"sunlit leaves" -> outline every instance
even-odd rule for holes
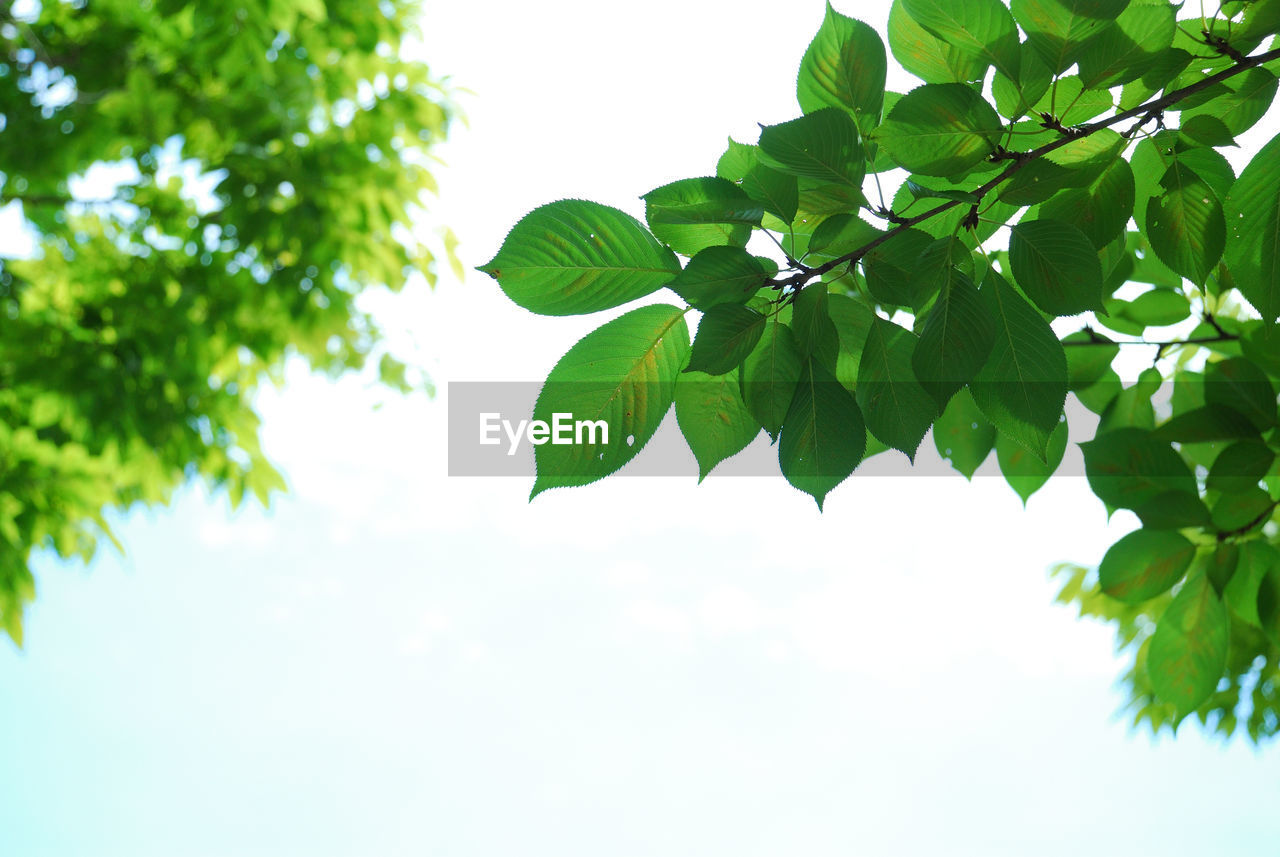
[[[1199,120],[1208,118],[1218,121],[1231,136],[1237,136],[1252,127],[1265,115],[1277,93],[1277,78],[1272,72],[1264,68],[1253,68],[1241,75],[1210,88],[1211,97],[1199,104],[1189,105],[1181,114],[1181,120],[1184,130]]]
[[[528,310],[545,315],[564,315],[589,313],[617,306],[648,294],[665,285],[680,269],[672,252],[660,246],[635,218],[608,206],[580,200],[565,200],[538,207],[521,219],[509,233],[497,255],[479,269],[493,277],[511,300]]]
[[[862,459],[866,446],[866,435],[861,412],[852,395],[816,360],[810,359],[803,364],[793,398],[784,421],[779,444],[779,462],[783,474],[793,486],[812,495],[821,510],[828,493],[852,473]]]
[[[1182,535],[1174,531],[1139,529],[1123,537],[1109,548],[1098,567],[1099,581],[1102,591],[1114,598],[1129,603],[1137,603],[1148,600],[1169,590],[1184,576],[1196,554],[1195,546]]]
[[[677,422],[699,466],[699,481],[705,478],[717,464],[745,448],[760,431],[760,425],[749,412],[741,396],[739,376],[736,369],[724,375],[712,376],[698,372],[685,372],[678,377],[673,395]]]
[[[877,318],[872,324],[862,353],[858,371],[857,400],[869,429],[879,440],[913,458],[920,443],[939,410],[933,398],[917,380],[912,365],[917,339],[912,333],[886,320]]]
[[[998,71],[1011,78],[1017,78],[1020,66],[1020,55],[1017,29],[1008,8],[999,0],[901,0],[905,10],[923,29],[965,53],[978,58],[985,64],[994,65]]]
[[[720,303],[744,303],[760,289],[769,275],[762,261],[738,247],[714,246],[702,250],[693,257],[685,268],[668,283],[669,287],[695,308],[705,311]]]
[[[968,389],[963,389],[951,398],[942,414],[935,421],[932,432],[935,446],[940,456],[949,461],[953,467],[967,478],[971,478],[989,455],[996,441],[997,431],[975,403]]]
[[[1023,501],[1024,505],[1051,477],[1063,460],[1067,445],[1068,432],[1066,422],[1061,422],[1050,435],[1044,460],[1033,454],[1023,446],[1003,436],[999,436],[996,441],[997,459],[1004,479]]]
[[[1280,317],[1280,135],[1267,143],[1250,162],[1228,193],[1224,208],[1227,234],[1224,257],[1238,289],[1262,316],[1265,321],[1271,322]]]
[[[1039,212],[1041,218],[1069,223],[1085,234],[1096,248],[1100,249],[1124,233],[1127,224],[1134,211],[1135,185],[1133,173],[1128,162],[1121,158],[1116,158],[1087,186],[1066,189],[1051,197],[1041,205]]]
[[[744,246],[753,226],[761,223],[763,207],[730,181],[715,176],[679,180],[651,191],[643,196],[646,206],[646,219],[655,236],[678,253],[691,257],[706,247],[727,245]]]
[[[1180,162],[1170,167],[1161,181],[1163,193],[1149,201],[1146,211],[1147,232],[1153,249],[1170,268],[1202,286],[1221,257],[1225,241],[1225,224],[1222,205],[1217,195],[1202,178]]]
[[[896,60],[907,70],[929,83],[965,82],[981,78],[989,64],[978,54],[967,52],[927,31],[917,23],[905,9],[902,0],[893,0],[890,10],[888,25],[889,46]]]
[[[1052,73],[1061,73],[1075,63],[1084,45],[1125,9],[1128,0],[1095,0],[1089,3],[1078,0],[1012,0],[1011,4],[1013,16],[1026,32],[1029,44],[1039,52]]]
[[[823,23],[802,58],[797,83],[797,95],[802,110],[807,113],[827,107],[842,108],[873,123],[879,118],[884,95],[887,61],[884,46],[875,30],[866,24],[838,13],[828,3]]]
[[[947,176],[963,172],[988,156],[998,143],[1002,128],[1001,120],[993,108],[971,88],[957,84],[927,84],[910,91],[892,108],[886,121],[872,134],[897,164],[910,171],[926,175]]]
[[[792,330],[775,317],[770,319],[754,349],[744,360],[740,374],[743,399],[748,410],[772,438],[776,440],[801,375],[802,358]]]
[[[1095,89],[1120,85],[1138,78],[1154,65],[1160,53],[1171,45],[1176,29],[1174,7],[1165,0],[1132,0],[1122,12],[1086,44],[1079,56],[1080,77],[1086,88]]]
[[[1102,273],[1094,247],[1081,231],[1067,223],[1048,219],[1020,222],[1011,229],[1009,255],[1013,276],[1029,297],[1045,312],[1058,316],[1072,315],[1092,309],[1101,309]]]
[[[848,113],[836,108],[824,108],[795,120],[762,128],[759,144],[762,159],[774,168],[793,175],[860,189],[864,168],[864,157],[859,142],[859,133],[854,121]]]
[[[977,289],[967,276],[955,270],[946,281],[927,317],[912,355],[912,367],[920,384],[933,398],[939,410],[944,408],[951,397],[974,377],[985,362],[995,338],[995,325]]]
[[[692,347],[688,370],[702,372],[712,375],[722,375],[737,367],[754,348],[764,332],[766,321],[765,316],[740,304],[732,303],[722,303],[714,306],[705,313],[698,327]]]
[[[553,424],[555,414],[571,414],[574,421],[603,421],[609,429],[572,444],[545,443],[534,448],[537,474],[531,498],[550,488],[588,484],[616,471],[639,452],[657,428],[672,403],[677,376],[686,363],[689,351],[689,337],[681,309],[657,303],[635,309],[601,326],[581,339],[556,363],[542,389],[534,409],[534,419]]]
[[[1160,699],[1175,706],[1180,714],[1187,714],[1196,709],[1215,689],[1226,665],[1230,636],[1229,616],[1225,605],[1204,574],[1192,574],[1159,620],[1147,654],[1147,671],[1152,688]]]
[[[1046,458],[1049,437],[1060,421],[1067,390],[1067,366],[1064,349],[1045,319],[999,276],[992,273],[981,289],[988,316],[995,322],[995,336],[990,355],[970,385],[975,402],[1000,432],[1024,446],[1042,459]]]
[[[906,306],[911,305],[913,296],[911,278],[920,258],[935,239],[927,233],[914,229],[904,229],[868,252],[863,261],[869,291],[879,300],[886,303]]]

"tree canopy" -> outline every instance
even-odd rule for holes
[[[574,199],[546,203],[519,220],[484,270],[518,306],[545,316],[593,313],[640,301],[576,343],[551,371],[534,412],[608,421],[611,432],[573,447],[539,446],[533,493],[600,480],[636,457],[671,407],[703,477],[765,431],[777,447],[780,473],[819,505],[870,456],[895,448],[913,459],[929,429],[939,453],[968,478],[990,454],[1025,501],[1064,460],[1068,395],[1097,416],[1096,436],[1081,445],[1089,487],[1109,510],[1130,510],[1142,526],[1116,542],[1094,568],[1063,567],[1062,599],[1115,624],[1120,645],[1134,655],[1126,677],[1135,723],[1174,728],[1192,714],[1213,730],[1260,740],[1280,732],[1280,481],[1277,400],[1280,357],[1280,136],[1261,147],[1238,177],[1221,151],[1265,117],[1277,92],[1280,1],[1229,0],[1214,11],[1157,0],[902,0],[893,0],[886,48],[875,29],[830,7],[798,66],[798,118],[763,128],[755,142],[730,141],[717,165],[643,194],[646,224],[611,206]],[[1137,378],[1122,379],[1112,363],[1131,349],[1143,349],[1151,363]],[[922,83],[904,94],[885,89],[889,55]]]
[[[35,593],[28,560],[34,549],[53,547],[61,556],[90,558],[108,529],[109,510],[167,501],[177,486],[194,477],[228,491],[235,505],[248,493],[264,501],[284,483],[261,452],[252,394],[263,378],[278,374],[289,354],[334,375],[361,367],[373,356],[383,382],[405,389],[412,385],[405,365],[378,347],[380,328],[356,300],[372,286],[400,289],[415,270],[434,283],[436,258],[452,256],[452,235],[423,236],[413,223],[426,192],[433,190],[430,148],[443,139],[456,112],[449,84],[421,63],[400,58],[422,12],[416,0],[249,0],[233,3],[189,3],[176,0],[20,0],[0,5],[0,207],[12,228],[0,247],[0,629],[21,643],[23,606]]]

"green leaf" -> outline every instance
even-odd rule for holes
[[[814,497],[821,511],[827,494],[852,473],[862,459],[866,448],[866,433],[861,412],[852,395],[817,360],[809,359],[802,367],[800,379],[783,424],[779,446],[780,468],[790,484]]]
[[[1127,83],[1140,77],[1155,65],[1161,53],[1171,46],[1176,29],[1174,7],[1166,0],[1132,0],[1123,11],[1083,48],[1079,56],[1080,78],[1085,87],[1091,89],[1103,89]]]
[[[835,374],[840,383],[852,391],[856,387],[858,368],[867,337],[876,317],[874,310],[864,302],[845,295],[832,294],[828,296],[828,313],[837,333],[839,345]]]
[[[541,206],[525,216],[512,228],[496,257],[478,269],[494,278],[507,296],[522,308],[545,315],[585,314],[611,308],[650,294],[670,281],[681,270],[675,256],[655,240],[638,221],[618,209],[582,200],[564,200]]]
[[[1198,114],[1187,117],[1185,111],[1178,130],[1185,137],[1201,145],[1212,147],[1227,146],[1236,146],[1234,136],[1224,122],[1217,116],[1210,114]]]
[[[693,342],[691,356],[686,371],[701,372],[712,375],[724,375],[739,366],[752,351],[762,335],[766,325],[766,316],[742,305],[733,303],[722,303],[714,306],[703,315]]]
[[[699,466],[699,481],[703,480],[717,464],[741,451],[760,433],[760,424],[749,412],[741,396],[739,373],[735,370],[724,375],[712,376],[698,372],[684,372],[677,378],[674,399],[677,422]]]
[[[888,35],[890,50],[903,68],[929,83],[965,82],[981,79],[988,65],[978,54],[970,53],[928,32],[911,17],[903,6],[903,0],[892,0],[888,22]]]
[[[680,308],[657,303],[637,308],[607,323],[583,337],[556,363],[538,396],[532,417],[552,425],[556,414],[570,414],[573,421],[604,421],[609,429],[605,436],[584,434],[584,443],[545,443],[535,447],[536,478],[530,499],[549,488],[589,484],[614,472],[632,459],[652,436],[673,401],[676,379],[689,354],[689,335]]]
[[[1152,688],[1159,699],[1176,707],[1179,714],[1184,716],[1199,707],[1213,693],[1226,667],[1230,640],[1229,616],[1224,603],[1203,574],[1195,574],[1188,579],[1159,620],[1147,652],[1147,672]]]
[[[1252,127],[1263,118],[1274,99],[1277,91],[1277,76],[1264,68],[1253,68],[1238,76],[1218,84],[1226,91],[1203,103],[1182,111],[1181,118],[1184,133],[1191,135],[1197,128],[1194,120],[1213,119],[1223,126],[1230,138],[1240,135]]]
[[[1169,591],[1186,573],[1196,555],[1196,546],[1179,533],[1172,531],[1139,529],[1124,536],[1107,550],[1098,569],[1099,585],[1103,592],[1116,599],[1131,604],[1141,603]]]
[[[1135,195],[1135,181],[1129,163],[1122,158],[1115,157],[1102,173],[1085,187],[1064,189],[1040,205],[1039,216],[1044,219],[1066,222],[1078,228],[1090,241],[1099,250],[1124,233],[1128,222],[1134,211]]]
[[[681,255],[692,256],[706,247],[727,245],[744,246],[750,235],[752,226],[760,224],[763,213],[762,207],[741,189],[728,180],[716,177],[702,177],[680,180],[652,190],[642,197],[646,204],[646,219],[654,235]]]
[[[904,9],[923,29],[965,53],[977,57],[985,64],[994,65],[997,70],[1009,77],[1017,77],[1020,67],[1020,54],[1017,28],[1007,7],[998,0],[902,0]]]
[[[1182,457],[1166,442],[1161,441],[1151,432],[1138,428],[1121,428],[1097,436],[1094,440],[1081,444],[1085,460],[1086,473],[1091,489],[1104,503],[1113,508],[1137,509],[1156,496],[1173,491],[1199,496],[1196,480]]]
[[[911,278],[919,259],[935,240],[931,235],[920,230],[909,228],[898,233],[867,253],[862,260],[869,291],[879,302],[900,306],[910,306],[913,298]]]
[[[1068,434],[1066,422],[1061,422],[1050,435],[1046,460],[1042,460],[1029,452],[1026,448],[1003,436],[997,437],[995,448],[1000,468],[1005,479],[1022,500],[1025,505],[1032,495],[1044,485],[1061,464],[1067,446]]]
[[[936,420],[933,427],[933,439],[939,455],[948,460],[955,469],[970,479],[988,456],[997,441],[997,431],[978,407],[968,389],[962,389],[952,397],[943,413]]]
[[[698,252],[668,286],[693,307],[703,311],[723,303],[745,303],[762,287],[769,276],[760,260],[738,247],[712,246]]]
[[[716,176],[732,182],[741,182],[749,171],[758,163],[758,147],[754,145],[739,143],[729,137],[728,142],[728,147],[717,163]]]
[[[785,173],[850,189],[859,193],[865,170],[865,157],[860,145],[857,127],[849,114],[837,108],[825,108],[791,121],[771,126],[762,126],[759,144],[762,162]]]
[[[970,204],[977,204],[981,199],[971,192],[958,190],[942,189],[933,189],[922,185],[908,178],[907,185],[908,189],[915,199],[935,198],[960,202]]]
[[[1147,233],[1153,249],[1162,261],[1172,269],[1200,286],[1204,286],[1222,254],[1225,242],[1225,224],[1222,205],[1217,195],[1203,179],[1179,162],[1170,167],[1161,181],[1164,191],[1161,196],[1150,198],[1146,212]]]
[[[970,385],[974,400],[999,431],[1046,460],[1049,437],[1060,421],[1067,390],[1067,364],[1063,347],[1044,318],[997,274],[992,273],[981,290],[990,316],[996,322],[996,336],[988,359]]]
[[[1207,490],[1225,493],[1237,493],[1256,488],[1269,471],[1275,460],[1275,453],[1265,444],[1258,440],[1243,440],[1230,445],[1219,454],[1211,466],[1206,483]]]
[[[829,293],[824,283],[813,283],[798,291],[792,304],[793,314],[791,325],[795,333],[801,356],[806,359],[813,355],[829,371],[835,371],[839,346],[838,334],[829,314]]]
[[[1265,596],[1263,592],[1280,583],[1280,552],[1271,543],[1261,540],[1250,540],[1240,545],[1236,572],[1226,586],[1223,596],[1228,607],[1243,621],[1269,632],[1272,638],[1280,642],[1280,624],[1275,623],[1274,611],[1267,611],[1272,617],[1273,622],[1267,623],[1259,612],[1260,602],[1270,601],[1271,605],[1279,606],[1269,591]],[[1273,594],[1280,594],[1280,589],[1276,589]]]
[[[1248,418],[1232,407],[1219,404],[1214,406],[1197,408],[1177,414],[1155,430],[1153,436],[1159,440],[1183,443],[1191,443],[1258,438],[1259,431]]]
[[[1256,486],[1237,492],[1221,495],[1214,504],[1211,513],[1212,526],[1222,535],[1241,535],[1261,527],[1268,519],[1276,504],[1265,490]]]
[[[1226,240],[1224,259],[1240,292],[1268,323],[1273,322],[1280,316],[1280,135],[1277,135],[1258,152],[1233,185],[1225,201]]]
[[[1133,321],[1141,328],[1165,326],[1180,323],[1190,317],[1191,305],[1186,295],[1179,291],[1157,288],[1143,293],[1130,302],[1106,301],[1107,311]]]
[[[809,240],[808,255],[827,259],[834,258],[858,250],[882,234],[879,230],[852,214],[835,214],[823,220],[814,230]]]
[[[1009,245],[1009,257],[1012,274],[1025,293],[1043,310],[1052,315],[1065,316],[1102,308],[1102,271],[1094,246],[1080,230],[1065,222],[1044,219],[1022,222],[1012,227]]]
[[[927,317],[912,355],[912,366],[921,386],[931,395],[941,411],[956,392],[969,383],[982,367],[990,353],[995,337],[995,325],[982,298],[970,279],[956,270],[947,281]]]
[[[962,173],[982,161],[996,149],[1003,127],[995,110],[972,89],[962,84],[926,84],[907,93],[891,110],[887,119],[872,135],[895,163],[911,172],[934,176],[948,176]]]
[[[1028,163],[1005,184],[999,193],[1000,200],[1015,205],[1027,205],[1045,201],[1064,188],[1089,186],[1112,164],[1118,160],[1125,144],[1120,135],[1109,129],[1103,129],[1088,136],[1075,139],[1042,157]]]
[[[1062,343],[1090,343],[1086,345],[1073,345],[1064,349],[1068,364],[1069,389],[1073,391],[1083,389],[1097,383],[1107,374],[1112,362],[1120,354],[1120,347],[1101,334],[1082,330],[1073,333],[1063,338]]]
[[[1207,405],[1231,408],[1241,413],[1259,429],[1264,431],[1276,425],[1277,417],[1277,402],[1275,390],[1269,377],[1251,361],[1241,357],[1212,362],[1206,367],[1204,380],[1205,400]]]
[[[801,376],[802,359],[793,331],[775,317],[768,322],[759,342],[743,363],[741,374],[742,395],[748,410],[775,442]]]
[[[1048,90],[1052,79],[1052,74],[1037,50],[1027,42],[1020,47],[1021,56],[1018,74],[1012,78],[998,71],[993,79],[992,93],[998,113],[1010,119],[1020,118],[1034,107]]]
[[[796,177],[774,169],[763,164],[757,164],[749,169],[742,180],[741,188],[751,199],[760,203],[764,211],[773,215],[783,222],[789,224],[795,219],[799,204],[799,185]]]
[[[1083,47],[1124,10],[1128,0],[1095,0],[1091,2],[1076,0],[1011,0],[1012,14],[1027,35],[1028,43],[1039,52],[1053,74],[1059,74],[1075,64]]]
[[[958,236],[950,235],[933,241],[918,258],[909,278],[909,304],[918,312],[930,303],[940,292],[948,287],[951,280],[955,275],[963,273],[962,269],[973,272],[972,256],[968,248]]]
[[[891,322],[877,318],[871,326],[860,360],[856,393],[868,429],[880,440],[891,447],[900,450],[913,460],[920,443],[938,413],[934,400],[916,379],[912,366],[912,358],[917,339],[913,334]]]
[[[823,23],[802,58],[797,83],[797,95],[802,111],[808,113],[827,107],[841,108],[855,115],[865,117],[873,124],[879,119],[886,85],[887,60],[884,46],[875,30],[867,24],[837,13],[828,2]]]

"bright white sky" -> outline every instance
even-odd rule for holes
[[[291,492],[272,509],[228,515],[225,502],[190,490],[170,509],[132,516],[122,529],[129,555],[104,554],[87,573],[43,559],[24,652],[0,645],[0,853],[8,857],[144,857],[428,855],[432,857],[770,855],[1256,855],[1272,843],[1280,777],[1270,759],[1237,744],[1224,749],[1189,726],[1175,742],[1133,734],[1113,716],[1121,700],[1109,632],[1053,605],[1047,568],[1061,559],[1092,564],[1132,522],[1119,516],[1110,525],[1081,478],[1056,479],[1023,509],[1001,479],[855,478],[830,495],[825,515],[780,478],[707,480],[645,479],[619,479],[526,501],[530,480],[446,478],[444,383],[453,380],[539,380],[595,319],[533,317],[511,304],[486,276],[445,277],[437,290],[382,303],[401,343],[418,342],[443,393],[433,401],[391,399],[352,380],[334,384],[300,375],[263,399],[268,447],[290,476]],[[654,0],[638,6],[555,1],[430,4],[425,55],[477,95],[466,102],[471,124],[446,148],[438,215],[458,232],[469,267],[486,261],[521,214],[557,197],[587,197],[642,215],[639,194],[679,177],[710,174],[729,134],[753,142],[757,126],[795,117],[794,70],[823,13],[822,4]],[[888,4],[840,5],[883,31]]]

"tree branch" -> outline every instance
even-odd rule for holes
[[[970,192],[980,199],[1030,163],[1070,143],[1130,119],[1139,118],[1138,127],[1161,115],[1165,110],[1192,95],[1270,61],[1280,59],[1280,49],[1274,49],[1257,55],[1243,58],[1235,65],[1146,103],[1101,120],[1076,127],[1072,135],[1065,136],[1027,152],[1014,155],[1013,163],[997,176]],[[843,264],[857,262],[867,253],[909,228],[963,204],[951,199],[926,212],[904,220],[859,248],[816,267],[772,282],[773,289],[802,288],[811,280]]]

